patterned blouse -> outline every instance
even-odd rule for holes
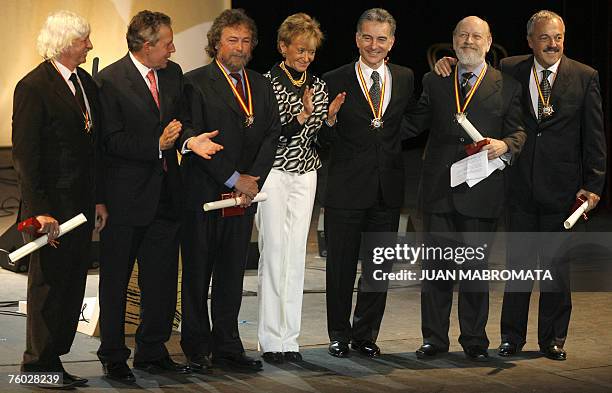
[[[308,79],[301,88],[295,87],[277,63],[265,76],[270,79],[279,105],[280,118],[282,126],[282,130],[276,152],[273,168],[288,172],[303,174],[321,168],[321,163],[316,148],[317,134],[327,116],[328,106],[328,94],[325,82],[321,79],[308,73]],[[304,107],[301,100],[306,85],[314,87],[313,103],[314,107],[313,112],[303,125],[299,124],[297,117]],[[287,67],[293,74],[295,71]],[[298,78],[302,74],[296,74]]]

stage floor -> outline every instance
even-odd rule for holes
[[[431,392],[612,392],[612,293],[574,293],[572,319],[567,343],[568,361],[556,362],[542,357],[537,351],[537,293],[533,295],[527,343],[522,354],[509,360],[497,356],[495,349],[499,342],[499,324],[502,292],[491,292],[490,312],[487,330],[491,343],[489,363],[475,363],[466,359],[457,341],[458,329],[455,303],[451,320],[451,352],[434,360],[426,361],[418,360],[413,352],[421,343],[419,294],[414,287],[391,288],[378,343],[384,355],[373,360],[352,352],[350,358],[340,359],[327,355],[327,343],[324,284],[325,262],[315,253],[316,244],[311,242],[309,246],[304,299],[301,344],[304,363],[277,366],[264,363],[264,371],[254,374],[228,373],[216,368],[211,375],[152,375],[136,370],[137,384],[131,387],[108,381],[101,377],[101,368],[95,354],[100,341],[78,332],[70,354],[61,358],[70,373],[89,378],[89,386],[77,389],[86,392],[106,392],[142,389],[161,392],[187,391],[230,392]],[[22,392],[30,389],[7,384],[8,375],[18,371],[25,340],[25,317],[0,315],[0,392]],[[254,271],[249,271],[245,280],[245,292],[240,318],[240,333],[249,355],[257,356],[257,278]],[[26,295],[27,276],[0,269],[0,301],[23,300]],[[177,332],[167,347],[176,361],[184,361]],[[98,271],[92,270],[88,279],[87,296],[96,296]],[[2,312],[17,309],[2,307]],[[133,349],[133,338],[128,345]]]

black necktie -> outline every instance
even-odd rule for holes
[[[236,84],[235,86],[243,101],[246,101],[243,87],[242,80],[240,73],[230,73],[231,77],[236,80]]]
[[[84,114],[86,114],[86,106],[85,104],[83,92],[79,83],[77,77],[76,73],[71,73],[71,75],[69,79],[73,84],[75,88],[75,97],[79,106]]]
[[[377,71],[373,71],[371,75],[371,78],[373,82],[371,88],[370,86],[369,94],[372,101],[372,104],[377,112],[378,108],[380,101],[381,97],[380,80],[380,76],[378,72]]]
[[[540,89],[545,102],[547,103],[549,102],[549,98],[551,94],[551,86],[548,80],[548,76],[553,72],[547,69],[542,70],[542,79],[540,83]],[[538,97],[538,119],[542,119],[543,107],[544,109],[544,104],[541,97]]]
[[[465,99],[470,90],[471,90],[472,86],[469,81],[473,76],[474,74],[471,72],[464,72],[462,74],[461,89],[462,97]]]

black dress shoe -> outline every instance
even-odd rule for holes
[[[152,374],[162,373],[169,372],[173,372],[181,374],[185,374],[190,372],[189,366],[184,364],[180,364],[175,362],[168,356],[154,361],[150,361],[142,362],[144,361],[134,362],[134,367]]]
[[[366,356],[371,358],[376,357],[380,355],[380,349],[374,342],[370,341],[364,341],[362,342],[352,342],[351,345],[352,349],[359,351],[362,354]]]
[[[565,350],[561,347],[556,345],[551,345],[547,347],[540,347],[540,352],[544,354],[547,358],[554,360],[562,361],[566,360],[567,356],[567,354]]]
[[[480,361],[480,362],[489,360],[488,359],[488,353],[486,348],[479,346],[470,346],[466,348],[465,347],[464,351],[468,359],[475,361]]]
[[[420,348],[415,351],[417,358],[422,359],[430,358],[434,357],[440,353],[443,353],[448,352],[448,349],[441,349],[432,344],[428,343],[424,343]]]
[[[276,364],[280,364],[284,362],[284,357],[282,352],[264,352],[262,356],[263,360],[267,362],[267,363]]]
[[[302,356],[299,352],[295,352],[291,351],[290,352],[286,352],[284,353],[284,357],[285,361],[290,362],[299,362],[303,360]]]
[[[70,374],[64,370],[63,373],[63,378],[64,382],[69,382],[73,383],[74,386],[83,386],[87,384],[88,383],[88,379],[84,378],[74,375]]]
[[[521,351],[521,347],[520,349],[516,344],[509,342],[502,342],[498,348],[498,355],[504,357],[508,357],[512,356]]]
[[[127,364],[123,362],[119,362],[117,363],[103,363],[103,371],[106,378],[123,383],[130,384],[134,383],[137,380]]]
[[[203,354],[199,354],[188,358],[188,364],[187,364],[191,371],[198,373],[207,373],[211,371],[212,367],[212,363],[209,357]]]
[[[347,357],[349,354],[349,347],[347,343],[339,341],[332,341],[329,345],[328,350],[329,354],[333,356],[343,358],[343,357]]]
[[[213,356],[212,362],[214,365],[218,365],[222,367],[227,367],[239,371],[254,371],[254,372],[262,370],[262,362],[248,356],[243,352],[242,353],[236,354],[217,356]]]

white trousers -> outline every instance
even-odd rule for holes
[[[259,204],[255,220],[259,233],[259,244],[260,256],[258,268],[258,300],[259,306],[258,329],[258,338],[261,352],[299,352],[298,338],[300,331],[306,248],[316,188],[317,178],[316,170],[302,175],[272,169],[261,190],[269,195],[267,201]]]

